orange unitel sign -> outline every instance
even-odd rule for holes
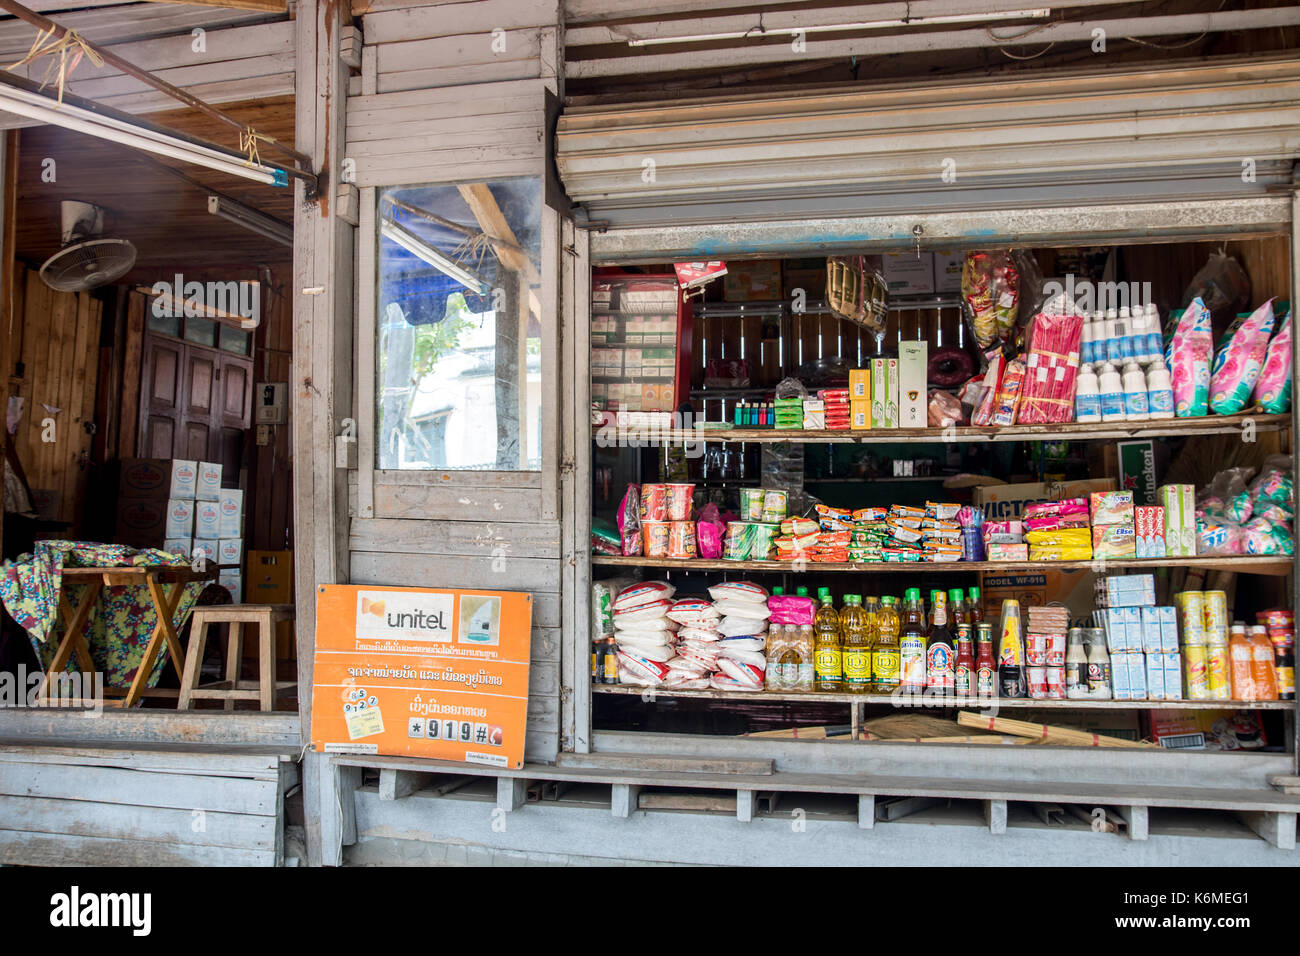
[[[531,596],[527,593],[336,585],[318,587],[312,707],[312,743],[318,752],[399,755],[478,763],[515,768],[522,767],[529,681]]]

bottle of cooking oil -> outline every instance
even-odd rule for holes
[[[767,665],[765,673],[765,686],[768,691],[782,691],[792,689],[797,679],[798,663],[794,648],[793,632],[797,634],[797,627],[780,624],[769,625],[766,647]]]
[[[810,624],[800,625],[794,644],[798,658],[797,682],[792,689],[801,692],[810,692],[814,690],[815,676],[815,648],[816,642],[814,626]]]
[[[884,595],[881,599],[877,620],[872,663],[873,680],[872,689],[874,693],[889,694],[898,688],[900,673],[900,632],[901,624],[896,597]]]
[[[866,630],[869,653],[874,662],[874,652],[878,634],[880,611],[880,606],[878,598],[874,596],[867,596],[863,602],[863,607],[867,621]]]
[[[842,653],[844,689],[850,693],[866,694],[870,692],[871,674],[871,652],[867,626],[867,615],[862,605],[861,595],[851,594],[845,596],[845,607],[840,616],[842,636]]]
[[[843,689],[842,654],[841,636],[839,615],[834,609],[829,589],[823,588],[818,590],[821,604],[814,616],[815,640],[815,676],[814,687],[817,691],[838,692]]]

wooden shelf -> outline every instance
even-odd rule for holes
[[[623,439],[661,442],[667,444],[699,441],[733,443],[741,442],[822,444],[833,443],[873,444],[925,441],[942,444],[1022,441],[1132,439],[1239,433],[1250,423],[1257,432],[1277,431],[1291,427],[1290,414],[1241,414],[1128,423],[1070,423],[1049,425],[965,426],[948,429],[910,428],[856,430],[782,430],[770,428],[692,428],[684,429],[620,428],[615,425],[593,425],[593,440],[616,445]]]
[[[1135,709],[1186,710],[1248,709],[1257,710],[1296,710],[1296,701],[1212,701],[1190,700],[1169,701],[1151,700],[1038,700],[1026,698],[998,698],[991,700],[916,697],[910,698],[875,694],[863,695],[840,693],[800,693],[757,691],[683,690],[660,687],[645,687],[634,685],[592,685],[592,693],[633,696],[652,693],[657,696],[707,699],[782,702],[853,703],[893,706],[901,710],[921,711],[954,708],[978,711],[986,707],[1061,710],[1131,710]]]
[[[591,555],[593,565],[661,568],[679,571],[751,571],[776,573],[855,572],[917,573],[929,574],[977,571],[1010,572],[1039,571],[1049,569],[1107,571],[1118,569],[1153,569],[1176,566],[1279,576],[1289,574],[1294,566],[1290,556],[1227,557],[1213,556],[1119,559],[1083,561],[883,562],[844,563],[838,562],[808,562],[795,571],[794,562],[773,560],[755,561],[655,558],[632,556]]]

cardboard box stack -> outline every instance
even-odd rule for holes
[[[1105,631],[1111,666],[1113,698],[1117,700],[1183,700],[1182,656],[1179,651],[1178,613],[1174,606],[1156,606],[1154,575],[1149,574],[1100,577],[1095,583],[1097,604],[1094,623]]]

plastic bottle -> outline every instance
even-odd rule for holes
[[[1102,420],[1107,422],[1120,421],[1126,421],[1126,415],[1122,380],[1120,374],[1110,362],[1102,365],[1099,380],[1100,399]]]
[[[1274,661],[1279,700],[1295,700],[1295,687],[1294,674],[1295,666],[1293,645],[1274,645],[1275,656]]]
[[[1124,395],[1126,421],[1144,421],[1150,418],[1149,410],[1146,377],[1141,368],[1136,362],[1129,362],[1124,368],[1122,380]]]
[[[958,627],[963,624],[971,624],[961,588],[953,588],[948,590],[948,621],[950,633],[955,634]]]
[[[955,650],[948,622],[948,595],[941,590],[933,593],[930,632],[927,639],[926,655],[927,693],[931,695],[952,696],[955,684]]]
[[[1088,656],[1084,645],[1082,628],[1070,628],[1068,632],[1065,670],[1066,674],[1066,695],[1068,699],[1082,699],[1089,697],[1088,669],[1089,665]]]
[[[898,612],[896,598],[892,596],[881,597],[872,662],[873,692],[881,694],[893,693],[899,685],[901,662],[900,635],[901,622]]]
[[[1112,308],[1107,310],[1105,320],[1105,361],[1118,364],[1123,359],[1121,339],[1119,334],[1117,309]]]
[[[926,648],[924,612],[919,588],[908,588],[905,593],[904,617],[900,634],[900,690],[906,693],[919,694],[924,692],[926,685]]]
[[[1116,324],[1117,331],[1120,341],[1120,351],[1121,361],[1126,363],[1135,359],[1132,319],[1129,308],[1126,306],[1119,309]]]
[[[1169,372],[1162,359],[1157,359],[1149,368],[1146,375],[1150,419],[1172,419],[1175,414],[1171,378]]]
[[[1249,630],[1249,640],[1252,651],[1252,672],[1257,700],[1278,700],[1278,682],[1275,668],[1274,649],[1264,626],[1252,626]]]
[[[967,593],[968,595],[966,605],[970,621],[974,626],[984,621],[984,614],[980,587],[970,587]]]
[[[1088,629],[1087,684],[1089,697],[1097,699],[1109,699],[1112,695],[1110,656],[1105,644],[1104,633],[1100,628]]]
[[[1163,339],[1159,311],[1155,303],[1148,302],[1145,308],[1146,329],[1148,342],[1147,349],[1152,361],[1160,360],[1163,355]]]
[[[1103,312],[1093,312],[1090,324],[1093,341],[1091,364],[1095,365],[1105,361],[1106,345],[1106,329]]]
[[[1083,365],[1078,376],[1076,387],[1075,408],[1075,420],[1079,422],[1098,422],[1102,421],[1101,412],[1101,402],[1098,377],[1091,365]],[[1170,397],[1172,401],[1172,391]]]
[[[793,689],[802,692],[810,692],[814,690],[815,672],[815,634],[813,624],[800,625],[795,645],[798,655],[797,683]]]
[[[971,634],[971,625],[967,623],[959,623],[957,629],[953,691],[957,698],[967,698],[976,696],[977,674]]]
[[[814,686],[817,691],[840,692],[843,687],[840,627],[839,616],[833,606],[829,589],[823,588],[818,591],[822,603],[815,613],[814,622],[816,643],[815,648],[815,675]]]
[[[1095,341],[1093,327],[1087,312],[1082,312],[1081,336],[1080,345],[1080,363],[1085,364],[1091,364],[1094,360]]]
[[[844,690],[849,693],[868,694],[871,682],[871,653],[867,625],[867,616],[861,604],[861,595],[850,594],[844,596],[845,606],[840,615],[840,624],[842,635],[842,653]]]
[[[1022,698],[1027,696],[1027,684],[1025,670],[1025,653],[1019,602],[1015,599],[1005,599],[1003,603],[998,654],[998,679],[1000,696],[1010,698]]]
[[[782,624],[770,624],[768,631],[765,650],[768,663],[765,672],[765,686],[767,690],[782,691],[791,689],[797,677],[798,664],[796,654],[786,626]]]
[[[1230,676],[1231,699],[1241,701],[1252,701],[1257,699],[1253,663],[1254,653],[1244,625],[1233,625],[1230,630],[1228,649]]]
[[[977,650],[975,670],[976,697],[987,700],[997,697],[997,674],[992,642],[992,625],[981,621],[975,625],[977,637]]]

